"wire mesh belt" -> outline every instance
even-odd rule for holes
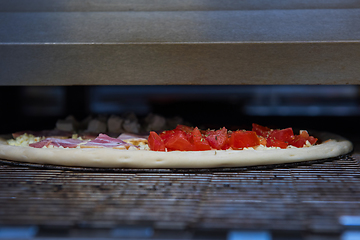
[[[40,169],[21,166],[0,165],[0,225],[28,225],[97,228],[112,228],[118,226],[149,226],[155,229],[257,229],[301,231],[316,231],[333,233],[342,231],[343,225],[338,221],[341,216],[360,216],[360,166],[357,157],[346,156],[339,159],[318,163],[291,167],[279,166],[272,169],[250,169],[243,171],[196,173],[109,173]]]

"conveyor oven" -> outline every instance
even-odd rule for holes
[[[360,175],[359,134],[360,18],[360,1],[305,2],[294,0],[285,2],[249,1],[98,1],[34,1],[31,5],[23,0],[10,1],[0,1],[0,77],[1,135],[24,130],[53,129],[57,121],[71,115],[80,120],[90,116],[105,117],[114,114],[133,114],[141,120],[149,114],[155,114],[205,128],[249,128],[253,122],[276,127],[291,127],[333,132],[350,139],[354,144],[354,151],[346,156],[309,162],[227,169],[99,169],[28,164],[0,160],[0,239],[16,238],[99,239],[107,238],[128,239],[301,239],[305,240],[334,239],[360,239]]]

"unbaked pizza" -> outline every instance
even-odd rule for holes
[[[150,131],[146,134],[132,133],[117,133],[81,134],[70,131],[58,130],[33,132],[29,131],[14,133],[12,139],[0,139],[0,158],[16,161],[32,163],[49,164],[64,166],[85,167],[116,168],[204,168],[235,167],[276,164],[305,161],[335,157],[351,152],[353,147],[351,142],[337,135],[326,133],[318,133],[314,136],[304,129],[295,134],[292,128],[278,129],[273,129],[253,123],[251,130],[240,130],[230,131],[224,127],[220,129],[201,129],[180,124],[171,130],[161,131]]]

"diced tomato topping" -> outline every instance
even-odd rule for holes
[[[312,136],[309,136],[308,132],[307,131],[303,131],[298,135],[294,135],[292,128],[281,129],[277,129],[273,130],[271,129],[254,123],[252,126],[254,131],[260,136],[264,137],[266,140],[266,146],[269,147],[276,147],[285,148],[289,145],[291,145],[297,147],[303,147],[306,145],[306,141],[310,141],[308,142],[313,145],[317,142],[317,139]]]
[[[173,135],[171,137],[164,141],[165,143],[165,147],[169,149],[167,150],[174,150],[187,151],[191,151],[194,149],[193,146],[188,139],[187,135],[184,132],[180,131],[175,131]]]
[[[314,137],[309,135],[307,131],[301,131],[300,134],[295,136],[293,140],[288,143],[291,145],[300,148],[305,146],[307,141],[312,145],[316,143],[317,141],[318,140]]]
[[[184,125],[179,125],[181,124],[177,125],[176,129],[179,130],[180,130],[186,133],[190,133],[192,132],[194,128],[192,127],[191,127]]]
[[[165,145],[163,140],[157,133],[152,131],[149,136],[148,139],[148,144],[150,149],[154,151],[165,151]]]
[[[278,140],[286,142],[292,141],[294,138],[294,134],[292,128],[287,128],[285,129],[281,129],[273,130],[269,133],[269,137]]]
[[[306,141],[308,140],[300,135],[296,135],[293,141],[292,140],[289,144],[296,147],[300,148],[306,145]]]
[[[306,139],[310,137],[308,132],[306,130],[302,130],[302,132],[301,130],[299,135],[304,138],[306,138]]]
[[[228,138],[228,139],[224,145],[222,146],[221,150],[226,150],[230,148],[231,147],[230,142],[230,138]]]
[[[257,135],[267,138],[271,130],[270,128],[263,126],[253,123],[252,126],[252,131],[255,131]]]
[[[230,140],[230,146],[234,149],[241,149],[249,147],[252,147],[260,145],[260,141],[255,131],[236,131],[232,133],[229,142]]]
[[[227,144],[228,140],[228,135],[227,130],[225,127],[221,129],[214,131],[207,131],[205,137],[205,138],[208,142],[212,148],[220,150],[224,148]]]
[[[257,136],[259,137],[260,145],[266,146],[267,142],[266,138],[262,136]]]
[[[312,136],[308,136],[310,137],[307,139],[310,143],[312,145],[314,145],[318,140],[318,139]]]
[[[198,128],[196,127],[192,132],[191,136],[190,141],[193,145],[194,151],[200,151],[211,150],[211,147],[209,143],[203,136]]]
[[[269,147],[274,147],[287,148],[288,145],[289,144],[284,141],[280,140],[270,137],[266,139],[268,140],[267,141],[266,146]]]
[[[158,135],[154,132],[150,132],[149,138],[148,140],[150,149],[156,151],[173,151],[177,150],[182,151],[202,151],[214,149],[218,150],[235,149],[241,149],[261,145],[269,147],[275,147],[286,148],[290,145],[297,147],[304,147],[308,141],[312,145],[316,143],[317,139],[309,135],[307,131],[301,131],[299,135],[294,135],[292,128],[278,129],[274,130],[254,123],[252,126],[252,131],[239,130],[234,132],[228,131],[225,127],[219,130],[199,130],[196,126],[195,128],[182,125],[178,125],[175,129],[171,130],[165,131]]]
[[[164,140],[165,143],[168,139],[171,139],[176,133],[181,132],[181,130],[175,129],[173,130],[171,130],[165,131],[158,135]]]

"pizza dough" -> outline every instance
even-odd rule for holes
[[[5,139],[0,138],[0,158],[4,159],[30,163],[48,164],[64,166],[83,167],[114,168],[204,168],[237,167],[276,164],[307,161],[313,160],[330,158],[346,154],[352,151],[353,147],[351,142],[337,135],[326,133],[315,134],[323,143],[314,146],[301,148],[275,149],[268,149],[256,150],[252,149],[240,150],[221,150],[199,151],[182,151],[162,152],[143,150],[123,150],[104,148],[43,148],[21,147],[8,145]]]

